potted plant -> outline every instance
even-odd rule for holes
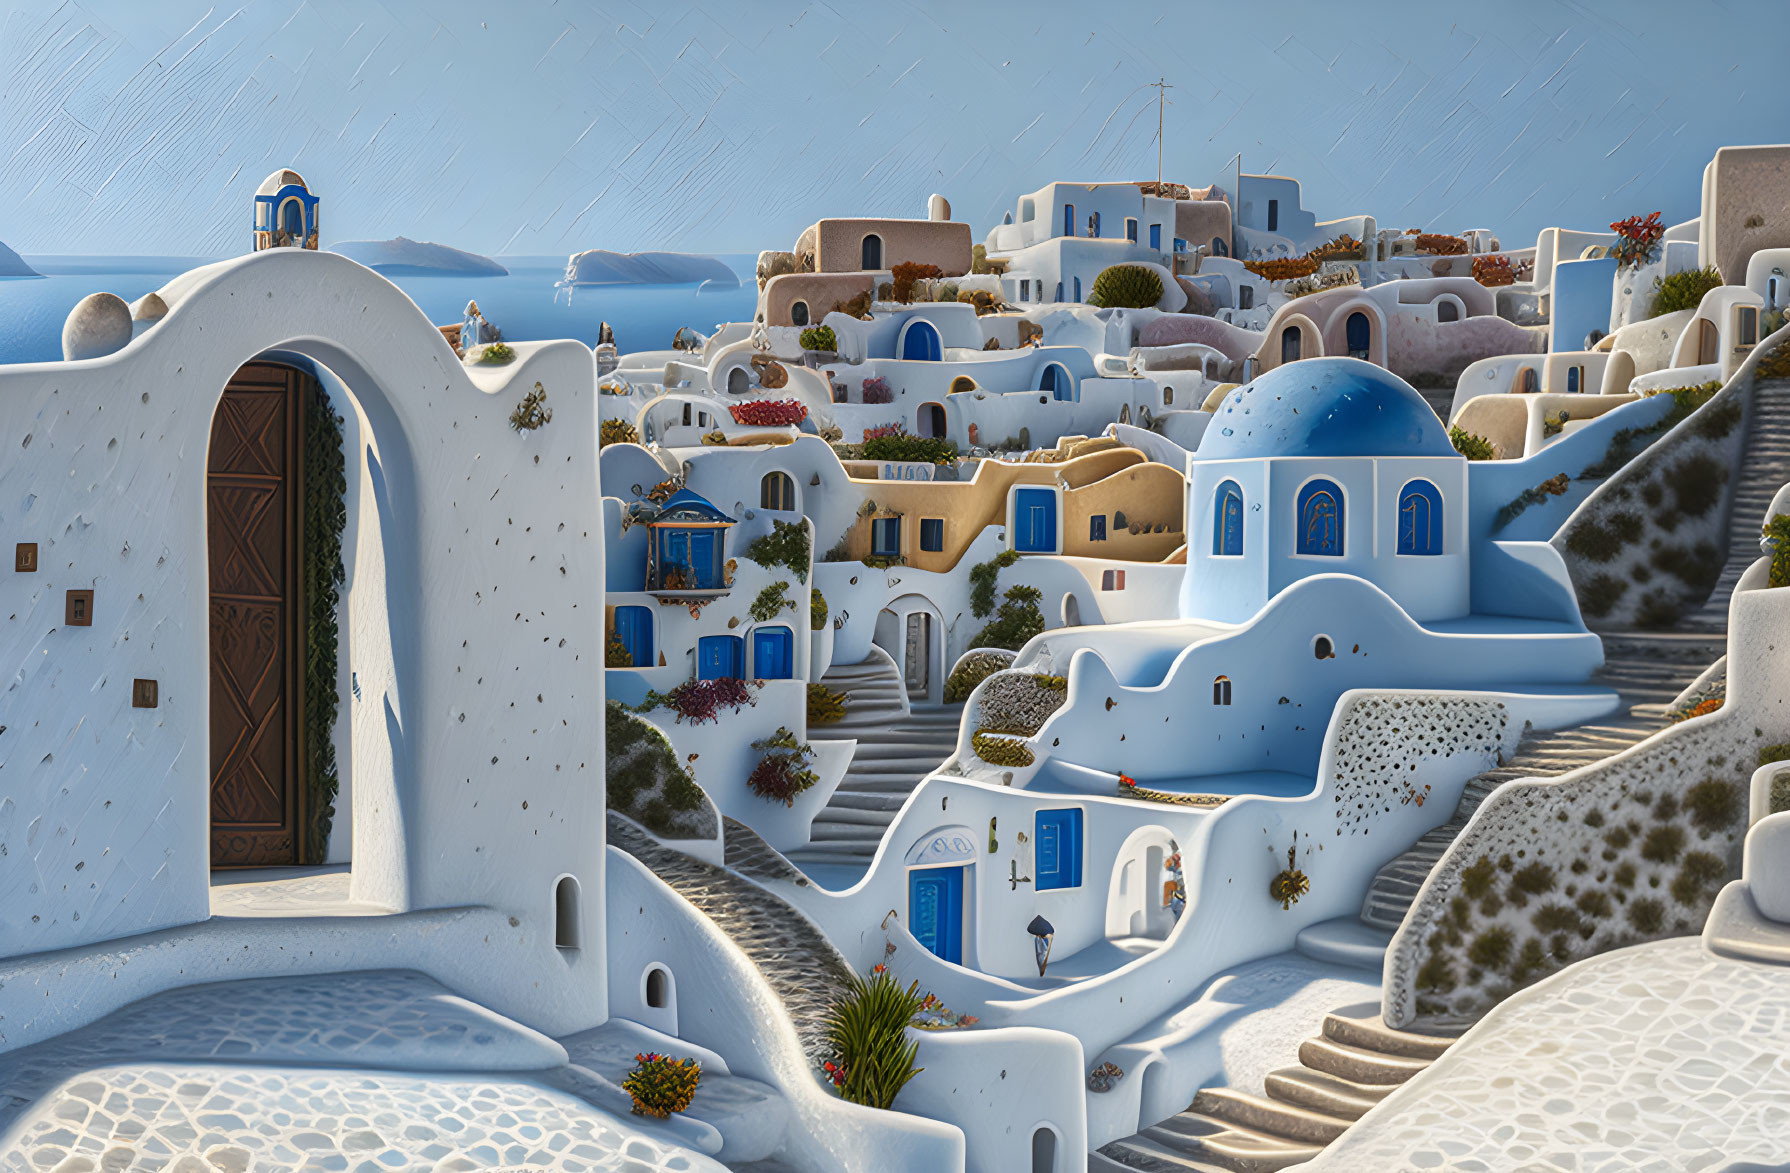
[[[799,338],[803,353],[804,365],[815,370],[822,364],[837,361],[837,339],[832,327],[821,325],[804,329]]]

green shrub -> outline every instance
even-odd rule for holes
[[[959,293],[959,286],[953,282],[947,281],[941,283],[934,289],[934,302],[957,302]]]
[[[1148,308],[1156,306],[1163,294],[1163,286],[1160,276],[1153,270],[1138,265],[1122,264],[1108,267],[1098,274],[1093,284],[1091,304],[1105,308]]]
[[[1444,994],[1452,992],[1457,986],[1453,968],[1445,954],[1432,943],[1432,951],[1416,974],[1416,986],[1421,990]]]
[[[606,752],[605,777],[608,808],[628,816],[662,838],[685,837],[699,829],[690,815],[703,807],[703,792],[681,763],[665,735],[656,726],[628,712],[618,701],[610,700],[605,705]]]
[[[1694,851],[1685,854],[1670,889],[1673,897],[1679,904],[1693,908],[1707,898],[1710,888],[1726,878],[1728,869],[1720,857],[1708,852]]]
[[[753,540],[746,548],[745,557],[768,568],[782,566],[802,582],[806,583],[809,571],[811,546],[807,525],[802,521],[790,522],[774,519],[771,531]]]
[[[1538,932],[1550,935],[1563,932],[1577,932],[1580,927],[1580,918],[1578,913],[1573,907],[1559,903],[1551,903],[1540,906],[1530,920]]]
[[[1612,881],[1617,887],[1625,889],[1632,888],[1637,875],[1637,869],[1631,861],[1622,861],[1614,870],[1612,874]]]
[[[1569,552],[1594,562],[1608,563],[1620,556],[1624,547],[1623,540],[1615,529],[1600,522],[1595,518],[1587,518],[1570,529],[1565,543]]]
[[[648,1115],[662,1119],[675,1112],[683,1112],[689,1107],[700,1080],[701,1067],[694,1059],[677,1059],[652,1053],[636,1054],[636,1067],[624,1078],[623,1089],[631,1096],[633,1115]]]
[[[748,608],[749,615],[757,622],[763,623],[777,617],[785,607],[793,608],[797,605],[787,597],[786,592],[789,585],[787,581],[779,581],[763,587]]]
[[[994,618],[972,639],[972,646],[998,648],[1016,651],[1045,630],[1045,621],[1038,604],[1042,594],[1038,588],[1022,585],[1016,585],[1008,588]]]
[[[1640,852],[1643,859],[1657,864],[1669,864],[1676,860],[1683,848],[1685,837],[1683,829],[1674,824],[1658,825],[1648,832],[1641,845]]]
[[[1790,743],[1779,743],[1762,747],[1758,752],[1756,766],[1763,766],[1782,761],[1790,761]]]
[[[1495,865],[1489,856],[1481,856],[1476,862],[1461,870],[1461,889],[1469,899],[1478,900],[1491,891],[1496,875]]]
[[[947,679],[944,692],[945,702],[954,704],[965,701],[978,684],[989,676],[1008,667],[1010,663],[1008,658],[990,654],[969,654],[962,659]]]
[[[972,565],[968,575],[970,587],[969,596],[973,615],[977,618],[984,618],[994,610],[997,601],[996,590],[999,570],[1017,563],[1021,555],[1015,550],[1009,549],[1002,552],[990,560]]]
[[[1629,903],[1626,910],[1626,917],[1633,928],[1641,934],[1652,936],[1661,932],[1665,924],[1665,906],[1661,901],[1651,898],[1639,898]]]
[[[954,461],[959,453],[956,444],[946,439],[893,434],[873,437],[862,444],[862,458],[869,460],[944,464]]]
[[[1590,922],[1581,930],[1581,934],[1588,937],[1594,928],[1594,922],[1609,918],[1613,912],[1613,905],[1610,897],[1604,890],[1593,888],[1580,893],[1575,902],[1577,909]]]
[[[1730,827],[1743,812],[1739,787],[1729,780],[1711,777],[1694,784],[1685,793],[1683,804],[1693,826],[1705,836]]]
[[[1532,937],[1525,940],[1509,973],[1511,980],[1519,985],[1526,984],[1530,979],[1551,969],[1552,965],[1542,941],[1538,938]]]
[[[1707,292],[1723,284],[1720,274],[1713,266],[1706,266],[1700,269],[1685,270],[1662,278],[1656,278],[1649,313],[1650,318],[1687,309],[1696,309]]]
[[[477,361],[486,364],[497,364],[506,363],[514,359],[516,353],[508,344],[498,341],[486,345],[481,352]]]
[[[846,993],[827,1013],[827,1041],[832,1057],[823,1068],[844,1100],[888,1110],[899,1092],[921,1069],[915,1066],[918,1042],[908,1038],[907,1027],[924,1002],[916,980],[904,990],[880,965],[868,981],[854,973],[848,976]]]
[[[1790,515],[1776,514],[1763,526],[1763,536],[1770,539],[1772,551],[1768,586],[1774,588],[1790,585]]]
[[[1556,882],[1553,869],[1544,863],[1533,862],[1515,871],[1511,881],[1512,901],[1521,907],[1523,902],[1518,899],[1516,894],[1520,893],[1524,896],[1546,894],[1554,889]]]
[[[837,337],[832,328],[824,325],[807,327],[799,336],[799,344],[805,351],[837,352]]]
[[[606,419],[601,422],[599,429],[599,448],[618,443],[639,443],[639,433],[633,424],[621,419]],[[524,430],[519,426],[518,430]]]
[[[1700,517],[1718,502],[1728,479],[1728,467],[1714,456],[1700,453],[1689,456],[1670,468],[1666,474],[1666,479],[1673,492],[1677,509],[1693,517]]]
[[[605,667],[610,668],[630,668],[634,667],[632,656],[620,639],[614,632],[610,632],[606,644],[606,654]]]
[[[1628,588],[1628,584],[1614,575],[1599,573],[1591,577],[1580,592],[1580,606],[1584,613],[1593,617],[1599,617],[1608,614]]]
[[[1032,765],[1035,759],[1029,748],[1018,740],[978,731],[972,735],[972,748],[978,757],[992,765],[1014,768],[1022,768]]]
[[[1495,452],[1490,442],[1482,436],[1468,432],[1457,426],[1451,426],[1449,432],[1451,442],[1456,450],[1470,461],[1495,460]]]
[[[1514,945],[1513,936],[1509,930],[1500,925],[1488,929],[1473,940],[1468,948],[1467,957],[1471,964],[1502,973],[1510,962]]]
[[[824,631],[829,615],[829,607],[823,594],[817,589],[811,592],[811,631]]]
[[[818,682],[810,682],[807,686],[807,721],[810,726],[835,724],[844,718],[846,700],[845,696]]]

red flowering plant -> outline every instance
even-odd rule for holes
[[[863,380],[861,390],[863,403],[875,405],[893,402],[893,394],[886,377],[878,376]]]
[[[904,424],[899,422],[877,425],[863,429],[863,440],[867,442],[880,438],[905,436]]]
[[[728,409],[735,422],[742,425],[765,427],[790,426],[801,423],[808,415],[806,406],[794,399],[776,400],[754,400],[728,405]]]
[[[1619,237],[1613,250],[1621,268],[1637,268],[1652,261],[1657,254],[1659,241],[1663,238],[1665,227],[1660,221],[1661,212],[1655,211],[1644,218],[1633,216],[1611,223],[1610,227]]]
[[[677,712],[673,723],[680,723],[687,718],[692,725],[718,720],[720,708],[727,707],[738,713],[740,708],[756,703],[748,683],[738,678],[718,678],[714,679],[686,681],[666,693],[650,691],[635,711],[648,712],[665,706]]]
[[[1135,779],[1120,772],[1118,776],[1118,783],[1121,788],[1125,790],[1130,790],[1135,789],[1137,783]]]

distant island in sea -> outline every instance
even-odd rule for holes
[[[378,241],[345,241],[332,244],[328,250],[348,257],[387,276],[413,276],[450,275],[468,277],[508,275],[509,269],[486,256],[432,242],[416,241],[400,236],[390,240]]]
[[[707,255],[666,252],[619,253],[606,250],[590,250],[573,254],[568,258],[563,286],[634,284],[666,285],[703,283],[715,288],[738,288],[738,275],[721,260]]]
[[[14,251],[3,242],[0,242],[0,277],[37,277],[42,276],[29,265]]]

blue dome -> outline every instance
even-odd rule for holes
[[[1440,419],[1417,391],[1397,376],[1374,364],[1348,357],[1322,357],[1284,363],[1227,394],[1208,425],[1196,453],[1199,460],[1310,456],[1363,457],[1386,456],[1458,456]]]

